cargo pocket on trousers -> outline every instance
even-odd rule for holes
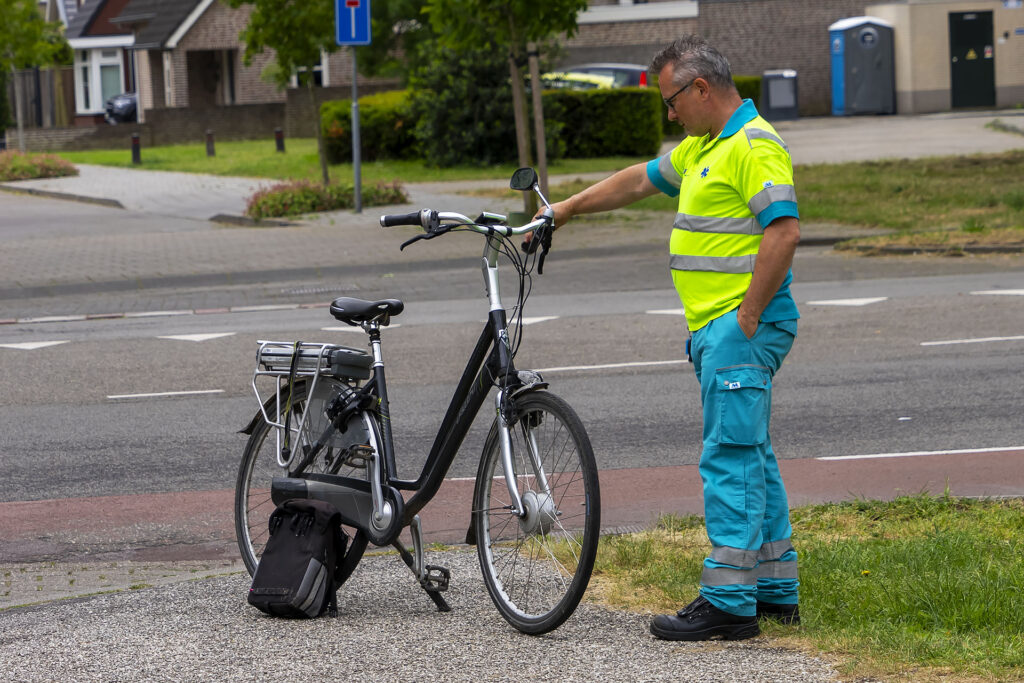
[[[760,366],[745,366],[741,367],[724,368],[715,372],[720,394],[720,412],[719,417],[720,443],[725,445],[748,446],[759,445],[767,441],[771,379],[768,369]]]

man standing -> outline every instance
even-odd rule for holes
[[[658,615],[649,625],[653,635],[670,640],[742,639],[759,635],[758,617],[774,617],[790,624],[799,622],[797,556],[791,544],[788,502],[768,433],[772,379],[794,342],[799,314],[789,291],[792,259],[800,237],[791,159],[785,144],[751,102],[738,97],[727,60],[701,37],[690,35],[675,41],[656,55],[649,70],[659,75],[659,86],[671,120],[677,120],[688,135],[673,151],[656,160],[631,166],[553,206],[556,228],[576,215],[615,209],[661,191],[680,198],[670,243],[670,272],[683,304],[690,333],[689,350],[701,391],[703,410],[703,449],[699,468],[703,480],[706,528],[713,550],[704,563],[699,597],[675,615]]]

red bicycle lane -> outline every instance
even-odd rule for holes
[[[0,563],[103,560],[167,561],[238,558],[233,521],[233,490],[218,490],[0,503]],[[948,488],[952,495],[976,497],[1024,497],[1024,446],[921,454],[888,454],[780,461],[780,466],[792,505],[844,501],[858,498],[887,500],[901,495],[928,492],[939,495]],[[606,534],[648,528],[663,514],[703,514],[702,484],[695,465],[605,470],[600,473],[602,529]],[[448,479],[421,515],[426,542],[463,543],[468,529],[474,481],[470,479]]]

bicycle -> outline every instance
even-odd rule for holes
[[[543,634],[560,626],[578,606],[592,573],[600,531],[600,500],[598,475],[590,441],[579,417],[564,400],[551,393],[539,373],[514,368],[514,359],[522,339],[522,317],[535,264],[540,275],[553,231],[550,206],[539,190],[535,171],[518,169],[509,185],[516,190],[537,192],[547,209],[542,217],[519,227],[511,227],[504,216],[484,212],[474,221],[461,214],[430,210],[380,217],[382,227],[414,225],[424,230],[400,246],[461,230],[484,234],[483,270],[489,307],[489,316],[452,397],[423,468],[415,481],[397,478],[380,331],[405,308],[399,299],[368,301],[341,296],[330,305],[335,319],[364,328],[371,353],[330,343],[260,341],[252,384],[261,408],[243,432],[249,434],[236,485],[235,516],[237,540],[246,568],[253,574],[268,535],[267,519],[277,504],[291,497],[306,497],[329,501],[337,507],[353,540],[340,563],[342,582],[352,574],[368,544],[395,547],[440,611],[450,610],[441,593],[448,588],[451,573],[445,568],[425,564],[419,511],[433,499],[491,388],[496,388],[493,420],[478,465],[467,543],[475,544],[487,591],[499,612],[515,628],[529,634]],[[519,274],[519,294],[510,317],[501,303],[498,277],[498,255],[507,256]],[[535,231],[522,256],[511,238]],[[256,382],[274,381],[274,392],[265,399]],[[412,553],[397,538],[404,528],[411,530]],[[511,334],[508,319],[520,322]]]

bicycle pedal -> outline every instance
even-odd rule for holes
[[[448,589],[451,575],[450,570],[445,567],[430,565],[425,565],[425,576],[420,581],[421,585],[426,591],[433,592],[442,592]]]

